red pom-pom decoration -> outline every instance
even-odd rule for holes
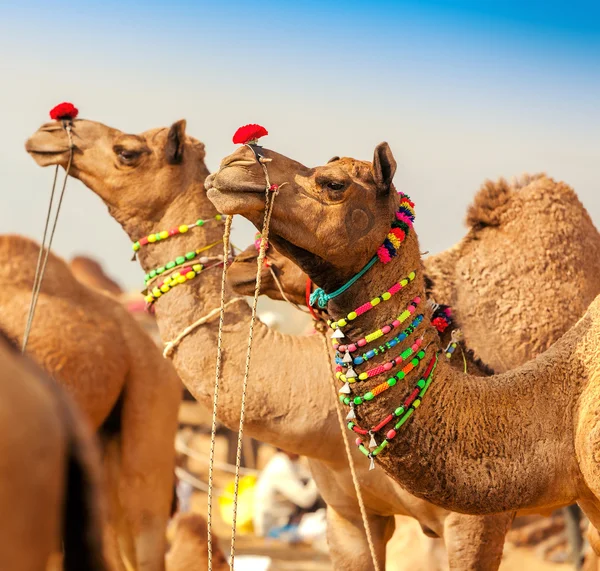
[[[432,325],[441,333],[442,333],[446,330],[449,325],[448,321],[441,317],[437,317],[431,321]]]
[[[63,102],[53,108],[50,112],[50,117],[54,120],[58,120],[75,119],[78,114],[78,109],[71,103],[67,102]]]
[[[252,142],[254,143],[260,138],[264,136],[268,135],[268,131],[263,127],[259,125],[255,124],[251,124],[240,127],[236,132],[233,137],[233,144],[240,144],[244,145]]]

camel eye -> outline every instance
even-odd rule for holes
[[[141,155],[140,151],[129,150],[125,149],[119,149],[116,151],[118,157],[122,163],[126,164],[130,164],[136,160]]]
[[[345,187],[344,183],[342,183],[334,181],[329,181],[326,186],[330,189],[335,191],[339,191],[343,189]]]

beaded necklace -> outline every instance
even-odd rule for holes
[[[408,276],[395,284],[382,294],[376,297],[370,301],[363,304],[350,313],[344,318],[334,321],[329,320],[328,323],[331,329],[336,329],[344,327],[351,321],[355,320],[357,317],[366,313],[381,303],[388,300],[415,279],[415,272],[411,272]]]
[[[218,214],[212,219],[207,220],[199,219],[191,224],[183,224],[177,227],[151,234],[136,241],[131,245],[134,252],[139,251],[141,247],[147,245],[147,244],[165,240],[173,236],[186,233],[191,229],[201,227],[210,222],[215,221],[219,222],[222,221],[222,214]]]
[[[334,332],[333,346],[339,353],[352,353],[358,350],[359,347],[364,347],[369,343],[387,334],[399,326],[415,312],[416,308],[421,301],[421,297],[417,296],[410,302],[407,307],[396,319],[377,330],[368,334],[357,342],[346,345],[340,345],[338,342],[339,337],[335,336],[342,332],[339,329]]]

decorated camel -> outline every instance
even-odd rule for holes
[[[44,376],[39,369],[19,352],[14,344],[0,330],[0,508],[2,515],[0,522],[0,569],[15,571],[46,571],[51,555],[63,549],[63,571],[106,571],[102,542],[97,461],[90,435],[69,400],[55,384]]]
[[[165,533],[174,494],[174,442],[181,391],[181,385],[173,368],[126,310],[108,296],[89,289],[76,281],[63,260],[51,253],[27,348],[28,354],[70,394],[93,429],[97,432],[102,445],[108,493],[109,520],[118,540],[118,555],[112,541],[111,563],[117,570],[122,568],[121,558],[128,570],[163,571],[166,546]],[[31,240],[18,236],[0,235],[0,271],[5,283],[0,294],[0,325],[12,339],[21,341],[26,321],[39,246]]]
[[[448,250],[424,259],[427,292],[438,302],[452,307],[452,327],[459,327],[464,336],[469,372],[474,372],[473,361],[492,372],[504,372],[526,362],[550,347],[585,311],[600,289],[600,235],[574,191],[566,184],[540,174],[532,176],[526,175],[509,184],[503,178],[496,182],[486,181],[476,195],[467,215],[468,233],[459,243]],[[267,250],[267,264],[262,270],[261,292],[273,299],[288,300],[298,305],[306,306],[306,288],[308,277],[296,264],[273,248]],[[257,249],[251,245],[238,255],[228,271],[228,283],[238,295],[252,295],[255,285]],[[452,362],[462,367],[462,360],[455,353]],[[449,340],[448,329],[442,339],[444,346]],[[561,311],[568,304],[569,312]],[[316,286],[310,282],[312,291]]]
[[[455,370],[443,358],[425,299],[425,283],[417,236],[413,228],[414,205],[406,195],[395,193],[392,182],[397,165],[387,143],[377,146],[372,163],[343,158],[312,170],[274,151],[247,144],[222,161],[220,170],[206,180],[209,197],[222,213],[243,215],[260,228],[263,220],[265,177],[262,166],[267,163],[271,183],[278,189],[270,225],[270,242],[302,268],[321,289],[331,320],[341,401],[348,411],[348,428],[356,434],[356,446],[373,469],[376,462],[409,492],[447,509],[474,514],[551,509],[577,501],[590,520],[590,542],[597,554],[600,550],[600,468],[596,459],[598,443],[598,397],[600,393],[600,296],[593,300],[584,316],[546,352],[522,366],[485,380]],[[377,354],[370,355],[373,340],[383,344]]]
[[[145,272],[161,335],[165,343],[177,339],[183,330],[219,307],[221,275],[216,256],[222,253],[223,227],[216,210],[205,195],[204,180],[209,174],[204,162],[204,144],[186,135],[184,120],[165,128],[151,130],[138,135],[129,135],[96,122],[76,119],[73,123],[73,137],[76,147],[71,172],[102,199],[130,237],[137,257]],[[254,332],[254,353],[246,409],[246,431],[255,438],[310,458],[311,468],[328,507],[330,552],[336,569],[355,569],[357,560],[369,562],[369,554],[332,400],[321,381],[331,370],[322,353],[322,343],[316,336],[300,338],[278,333],[257,322]],[[393,531],[395,513],[416,517],[427,534],[445,538],[451,569],[496,569],[500,562],[505,534],[513,514],[478,517],[451,513],[407,493],[381,471],[370,471],[362,463],[358,467],[379,562],[384,563],[386,543]],[[236,429],[239,421],[240,392],[251,311],[244,301],[235,301],[229,288],[226,293],[225,343],[218,416],[223,423]],[[182,380],[197,400],[210,407],[212,400],[218,322],[213,318],[170,345],[170,355]],[[26,148],[40,166],[66,165],[68,158],[67,135],[60,125],[52,122],[41,127],[27,142]],[[180,266],[179,276],[166,285],[161,277],[176,266]],[[302,363],[303,374],[298,376],[298,363]],[[192,266],[182,275],[186,261]]]

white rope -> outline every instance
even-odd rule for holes
[[[336,385],[336,380],[333,375],[329,375],[330,383],[332,387],[334,395],[334,403],[347,457],[356,494],[366,535],[372,561],[375,571],[380,571],[367,514],[359,482],[356,473],[352,454],[347,433],[347,427],[342,415],[338,401],[338,391]],[[329,361],[330,357],[327,339],[326,335],[321,326],[316,328],[321,332],[326,359]]]
[[[223,245],[224,255],[221,286],[221,292],[219,314],[219,319],[215,376],[211,430],[211,436],[209,466],[208,493],[207,504],[207,536],[208,558],[208,571],[212,571],[212,507],[214,462],[217,422],[218,398],[222,356],[222,337],[226,304],[225,302],[226,278],[230,237],[232,222],[232,216],[227,216],[223,238]]]
[[[222,311],[221,307],[212,310],[206,315],[202,317],[187,327],[179,333],[175,339],[166,343],[163,352],[163,356],[169,359],[175,350],[184,338],[200,326],[209,321],[216,316]],[[244,297],[236,297],[224,304],[223,309],[224,309],[237,302],[244,301]]]
[[[59,165],[56,166],[52,187],[40,250],[38,256],[32,289],[32,295],[23,337],[22,348],[23,354],[26,349],[28,341],[43,280],[60,212],[73,157],[73,145],[70,122],[63,121],[63,128],[66,130],[69,142],[69,158],[62,187],[57,205],[55,216],[47,245],[46,242],[48,230],[50,222],[58,174]]]
[[[179,467],[175,467],[175,474],[179,479],[188,483],[198,490],[205,493],[208,492],[208,485],[183,469]],[[217,490],[216,492],[219,496],[223,494],[223,490]]]
[[[256,320],[257,306],[261,283],[262,267],[265,256],[271,219],[276,192],[270,190],[270,184],[265,165],[260,163],[265,173],[267,183],[266,187],[265,208],[259,253],[257,260],[257,272],[250,324],[245,367],[242,388],[242,394],[236,460],[236,470],[234,481],[232,527],[230,558],[230,564],[232,571],[234,570],[237,514],[239,483],[243,435],[245,415],[245,407],[253,339],[254,325]]]

